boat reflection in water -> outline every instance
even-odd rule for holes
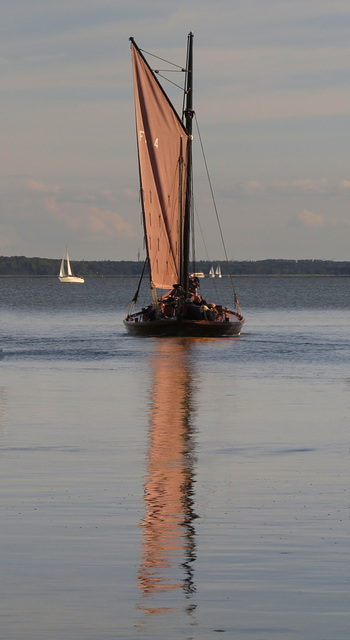
[[[150,391],[149,434],[149,444],[147,456],[147,473],[145,477],[144,493],[145,513],[141,526],[143,530],[141,562],[138,573],[139,586],[144,597],[160,595],[167,590],[182,588],[188,598],[195,591],[194,572],[193,564],[196,558],[194,496],[193,485],[195,481],[195,437],[193,423],[195,411],[193,393],[193,374],[190,368],[190,340],[178,338],[157,341],[152,362],[152,385]],[[141,607],[149,613],[164,612],[164,608]]]

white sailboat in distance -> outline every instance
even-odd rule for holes
[[[73,274],[70,263],[68,250],[68,246],[66,244],[66,252],[62,259],[60,267],[59,278],[60,282],[67,283],[84,283],[84,278],[76,274]],[[67,269],[65,269],[65,261],[66,265]]]
[[[218,264],[215,271],[215,275],[219,278],[223,277],[222,276],[220,263],[219,266]]]

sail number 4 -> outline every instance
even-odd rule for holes
[[[144,138],[144,140],[147,145],[147,139],[146,141],[145,135],[143,130],[140,130],[139,133],[139,137],[140,143]],[[156,138],[154,143],[154,147],[157,148],[158,148],[159,145],[158,138]]]

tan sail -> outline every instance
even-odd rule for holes
[[[151,273],[151,280],[157,288],[168,289],[180,281],[181,237],[183,230],[183,222],[182,218],[185,206],[185,188],[187,177],[186,165],[187,149],[187,134],[180,119],[142,55],[132,42],[132,51],[137,137],[142,200],[147,250]],[[179,161],[181,153],[182,148],[183,166]]]

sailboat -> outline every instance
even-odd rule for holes
[[[219,266],[218,264],[215,271],[215,275],[219,278],[223,277],[222,276],[220,263]]]
[[[64,283],[84,283],[84,278],[76,274],[73,274],[71,267],[68,250],[68,246],[66,246],[66,252],[62,259],[60,267],[59,280]],[[66,268],[64,267],[66,262]]]
[[[214,268],[213,265],[212,265],[209,271],[209,277],[214,278],[215,276]]]
[[[182,69],[185,75],[183,120],[178,114],[134,39],[130,37],[132,57],[137,140],[142,212],[147,256],[141,278],[124,323],[128,333],[141,336],[168,336],[172,335],[189,336],[216,337],[240,334],[244,321],[233,286],[233,310],[226,306],[203,300],[198,294],[199,278],[190,274],[190,249],[194,227],[193,220],[192,167],[193,73],[193,32],[188,34],[186,69]],[[136,312],[134,310],[139,294],[143,275],[148,270],[149,275],[151,300],[149,305]],[[191,273],[196,274],[195,264],[193,260]]]

